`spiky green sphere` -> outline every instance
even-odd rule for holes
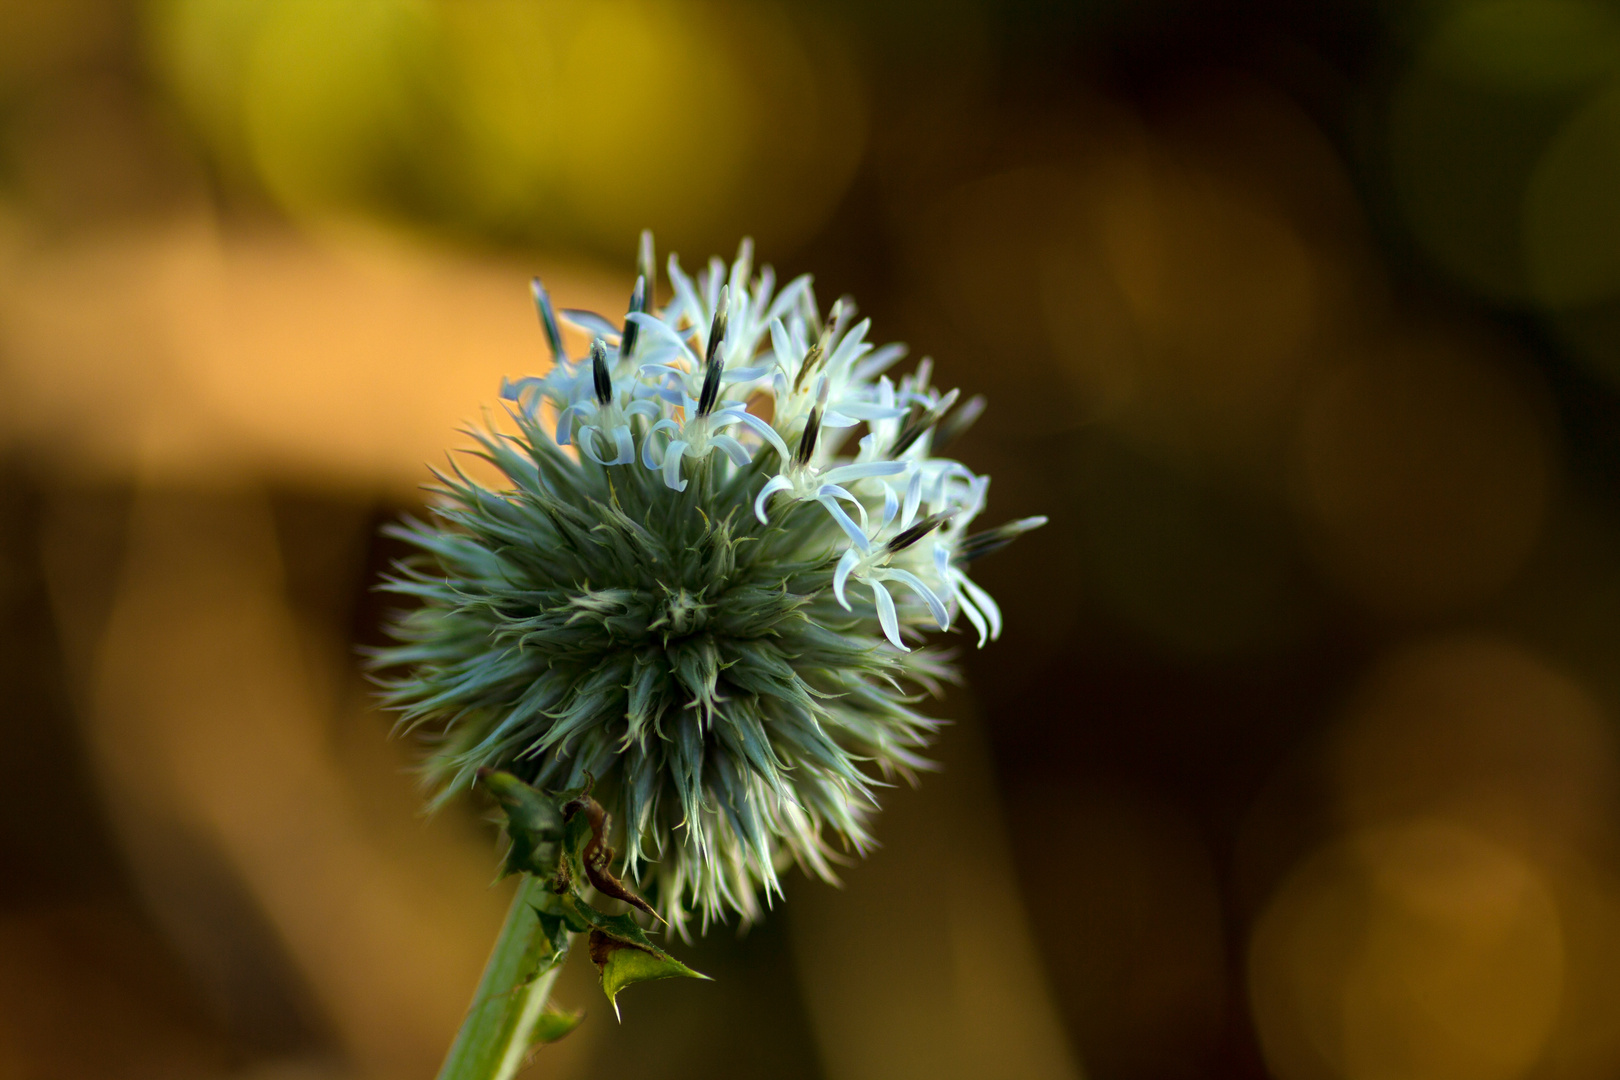
[[[549,374],[506,385],[513,431],[476,433],[481,453],[505,478],[492,490],[456,470],[442,479],[435,524],[408,523],[392,531],[418,549],[384,587],[421,601],[390,626],[397,645],[378,652],[387,703],[435,743],[426,769],[442,798],[471,786],[482,767],[508,770],[543,788],[578,787],[588,775],[622,829],[624,868],[678,928],[691,916],[752,918],[790,861],[829,879],[838,849],[867,849],[874,780],[915,769],[935,724],[913,706],[952,672],[944,656],[916,644],[924,627],[947,628],[959,612],[987,639],[1000,631],[1000,613],[963,568],[1040,519],[970,536],[965,528],[982,506],[988,481],[936,453],[981,407],[928,386],[928,361],[896,384],[883,374],[904,349],[872,350],[844,301],[823,318],[806,277],[777,290],[769,267],[752,275],[747,244],[731,268],[716,260],[693,282],[670,260],[673,301],[654,312],[650,241],[644,238],[641,276],[622,327],[585,311],[562,314],[596,336],[589,357],[569,359],[544,289],[534,289],[555,361]],[[853,453],[841,453],[848,434],[865,429]]]

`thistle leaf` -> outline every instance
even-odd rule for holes
[[[709,980],[707,976],[693,970],[651,945],[631,944],[593,928],[589,938],[590,955],[599,971],[604,992],[614,1008],[616,1017],[622,1019],[616,999],[619,992],[626,987],[637,983],[675,977],[685,977]]]
[[[554,1043],[572,1032],[582,1021],[585,1015],[583,1010],[565,1011],[549,1008],[542,1012],[535,1024],[531,1038],[534,1046]]]
[[[479,778],[506,814],[510,844],[503,868],[503,876],[525,872],[549,878],[555,873],[565,822],[553,801],[539,791],[507,772],[486,769],[480,771]]]

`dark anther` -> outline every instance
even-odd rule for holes
[[[1018,520],[968,536],[959,544],[955,557],[958,563],[967,563],[996,551],[1006,546],[1019,536],[1045,524],[1048,519],[1042,515]]]
[[[887,548],[892,554],[901,551],[913,545],[954,516],[957,510],[951,509],[940,513],[932,514],[899,533],[887,543]]]
[[[809,463],[813,454],[818,437],[821,420],[821,408],[813,408],[810,413],[800,439],[793,459],[795,464],[803,466]]]
[[[590,352],[595,394],[598,404],[605,407],[612,402],[613,388],[607,360],[606,346],[604,340],[599,337],[593,340]]]
[[[941,449],[967,431],[984,412],[987,402],[983,395],[975,395],[941,420],[937,425],[930,449],[932,454],[938,455]]]
[[[814,452],[828,395],[828,385],[824,378],[819,385],[817,402],[810,412],[794,456],[794,463],[801,466],[808,465]]]
[[[698,402],[698,416],[708,416],[718,401],[724,364],[720,351],[727,328],[729,301],[729,285],[722,285],[709,336],[705,360],[705,374]]]
[[[531,282],[531,289],[553,360],[561,360],[564,356],[563,346],[557,321],[550,298],[539,277],[534,277]]]
[[[959,395],[959,390],[952,390],[939,401],[933,408],[927,408],[915,403],[910,409],[901,430],[889,452],[889,457],[897,457],[912,445],[947,413]]]
[[[707,368],[698,401],[698,416],[708,416],[718,401],[724,364],[723,358],[716,357]]]
[[[633,357],[639,331],[639,324],[627,317],[624,322],[619,353],[620,359],[629,359]],[[630,314],[643,313],[647,310],[646,287],[646,277],[638,277],[630,302],[628,311]]]

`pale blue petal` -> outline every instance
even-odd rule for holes
[[[736,466],[741,467],[748,464],[751,460],[751,456],[745,447],[734,438],[725,434],[715,434],[710,437],[710,443],[721,450],[732,462]]]
[[[909,528],[914,521],[917,509],[921,500],[922,486],[922,471],[916,471],[907,486],[901,528]]]
[[[678,353],[695,365],[699,362],[697,358],[678,331],[658,317],[647,313],[635,312],[627,314],[627,318],[633,321],[656,340],[674,347]]]
[[[833,584],[835,597],[838,603],[847,610],[852,610],[845,594],[846,584],[853,569],[859,561],[860,556],[854,548],[846,549],[835,570]]]
[[[852,378],[860,382],[865,382],[879,375],[905,356],[909,350],[905,345],[897,343],[883,346],[857,364],[852,374]]]
[[[834,467],[821,474],[820,479],[828,483],[841,484],[859,479],[893,475],[904,472],[909,466],[907,462],[899,461],[876,461]]]
[[[989,638],[989,629],[984,616],[966,595],[958,595],[959,608],[978,633],[978,647],[982,648]]]
[[[709,313],[705,311],[691,280],[681,269],[676,256],[671,254],[666,269],[675,293],[675,302],[671,305],[675,310],[671,312],[672,322],[678,322],[680,315],[684,313],[692,321],[693,325],[706,325],[709,320]]]
[[[802,354],[796,357],[792,352],[791,342],[787,330],[779,319],[771,319],[769,329],[774,357],[781,370],[796,370],[797,362],[802,359]],[[785,397],[785,393],[779,396]]]
[[[576,441],[581,454],[598,465],[606,466],[611,463],[599,455],[595,448],[597,437],[602,434],[599,428],[586,426],[579,430],[579,437]]]
[[[810,286],[812,278],[808,275],[800,275],[785,286],[769,307],[764,317],[766,321],[776,320],[790,313],[801,296]]]
[[[588,332],[594,336],[610,339],[610,343],[617,342],[621,334],[621,327],[611,322],[595,312],[578,309],[564,309],[559,313],[564,320]]]
[[[703,287],[703,296],[706,306],[706,322],[712,319],[712,315],[718,308],[721,288],[727,281],[727,265],[717,256],[711,256],[707,269],[707,273],[701,276]],[[709,344],[705,340],[705,348]]]
[[[865,531],[868,526],[867,512],[864,505],[846,489],[836,484],[823,484],[816,493],[816,499],[829,507],[835,505],[831,500],[835,498],[847,501],[854,505],[860,516],[861,537],[865,540]]]
[[[998,639],[1002,629],[1002,616],[996,603],[988,593],[969,579],[966,575],[962,574],[959,579],[959,584],[968,597],[983,613],[989,625],[989,638],[993,640]],[[981,646],[985,643],[981,640]]]
[[[864,554],[870,552],[871,544],[863,529],[859,527],[837,503],[828,498],[819,498],[822,504],[850,538],[854,547]]]
[[[682,440],[675,440],[665,449],[662,468],[664,481],[667,487],[677,491],[684,491],[688,482],[680,478],[680,466],[688,443]]]
[[[892,597],[880,581],[872,580],[870,584],[877,609],[880,623],[885,635],[894,646],[902,651],[910,651],[900,640],[898,619],[895,605]]]
[[[787,446],[772,426],[762,419],[747,412],[745,408],[738,410],[735,414],[737,422],[742,423],[758,434],[776,449],[782,462],[790,461],[791,456]]]
[[[632,435],[628,425],[620,425],[613,430],[617,448],[617,456],[608,464],[615,465],[632,464],[635,460],[635,453]]]
[[[829,371],[837,372],[843,370],[871,349],[870,345],[864,342],[864,337],[870,326],[870,318],[860,321],[844,335],[828,360],[827,365]]]
[[[555,440],[559,446],[571,445],[576,418],[584,420],[595,413],[594,402],[587,402],[567,407],[560,413],[557,426]]]
[[[761,268],[758,274],[757,286],[753,293],[756,303],[760,305],[769,305],[775,285],[775,275],[774,268],[767,264]]]
[[[948,609],[938,594],[913,573],[895,568],[886,568],[880,572],[885,578],[896,580],[906,585],[927,604],[940,630],[948,629],[950,620]]]
[[[653,363],[649,362],[638,366],[638,377],[645,378],[655,378],[661,376],[673,377],[678,380],[684,380],[688,374],[688,370],[666,363]]]
[[[836,405],[831,407],[833,411],[859,421],[867,421],[893,419],[906,415],[907,408],[896,405],[886,405],[847,400],[840,400]]]
[[[780,491],[792,488],[792,483],[786,476],[778,475],[767,482],[762,488],[754,503],[755,515],[761,523],[768,524],[766,510],[770,497]]]
[[[660,430],[667,430],[678,433],[680,426],[671,419],[663,419],[654,424],[647,434],[643,444],[642,459],[644,466],[650,470],[660,468],[660,462],[655,455],[656,441],[654,437]]]

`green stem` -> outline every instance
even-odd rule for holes
[[[531,904],[545,896],[545,886],[539,879],[527,874],[522,878],[501,932],[489,958],[472,1005],[438,1075],[438,1080],[507,1080],[516,1072],[531,1048],[534,1028],[546,1005],[553,984],[562,965],[560,961],[539,974],[535,973],[552,948],[542,931]]]

